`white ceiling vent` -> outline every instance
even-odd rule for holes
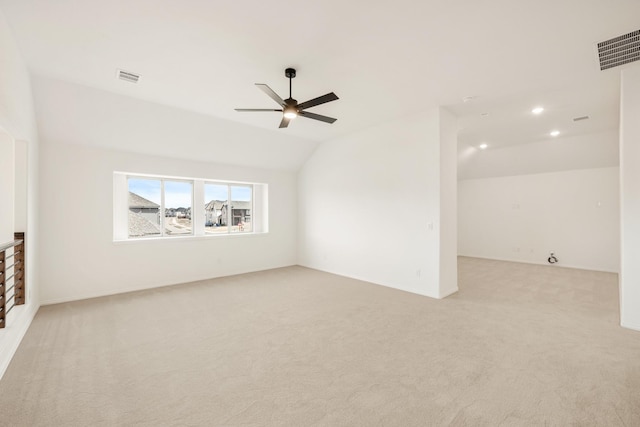
[[[600,69],[604,70],[640,60],[640,29],[627,34],[616,37],[612,39],[601,42],[597,44]]]
[[[117,70],[117,74],[119,79],[130,82],[135,83],[139,82],[140,76],[140,75],[130,72],[122,70]]]

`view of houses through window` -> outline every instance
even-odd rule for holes
[[[163,180],[164,198],[164,232],[166,236],[177,235],[189,235],[193,234],[192,222],[193,182]]]
[[[194,235],[194,228],[203,227],[197,234],[202,235],[252,232],[252,209],[253,187],[250,185],[204,182],[204,224],[193,224],[192,210],[194,206],[193,199],[195,181],[127,176],[128,192],[128,238]],[[199,185],[203,186],[203,181],[199,181]]]
[[[134,177],[128,177],[129,207],[128,219],[129,237],[141,237],[187,235],[193,235],[191,215],[193,196],[193,183],[189,181],[180,181]]]
[[[252,186],[230,185],[215,183],[205,183],[204,187],[205,199],[205,234],[229,233],[240,232],[252,232],[251,214],[252,210]]]

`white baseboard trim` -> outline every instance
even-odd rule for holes
[[[417,295],[424,296],[431,298],[438,299],[445,298],[425,292],[421,292],[410,288],[398,286],[393,284],[385,283],[374,281],[368,278],[350,274],[345,274],[345,273],[315,266],[304,263],[299,263],[300,266],[311,269],[348,278],[388,288],[410,293]]]
[[[0,351],[0,379],[2,378],[8,367],[20,344],[31,324],[39,308],[39,305],[28,305],[23,308],[27,309],[14,318],[8,319],[10,321],[0,333],[1,340]]]
[[[89,299],[98,298],[129,293],[180,285],[214,279],[216,279],[238,275],[294,266],[295,264],[280,265],[270,266],[253,270],[247,270],[226,272],[220,275],[210,276],[199,278],[189,278],[184,281],[174,281],[163,283],[156,283],[148,285],[138,286],[128,286],[109,289],[108,291],[102,290],[91,292],[85,292],[67,296],[50,298],[41,294],[41,306],[58,304]]]
[[[582,266],[562,264],[550,264],[543,262],[536,262],[524,260],[514,259],[500,258],[496,257],[462,254],[458,254],[458,257],[474,258],[490,260],[499,261],[537,265],[550,267],[555,268],[566,268],[600,272],[608,273],[619,274],[619,271],[614,271]]]
[[[439,299],[443,299],[458,292],[459,288],[457,286],[453,289],[451,289],[440,294],[438,298]]]
[[[640,324],[636,324],[627,322],[621,321],[621,326],[625,328],[640,332]]]

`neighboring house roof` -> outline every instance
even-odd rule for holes
[[[205,210],[210,211],[217,210],[221,210],[223,205],[227,202],[225,201],[216,200],[212,200],[205,205]]]
[[[147,235],[160,234],[161,230],[160,230],[159,226],[153,223],[139,213],[135,213],[129,210],[129,220],[128,229],[130,237],[139,237]]]
[[[232,201],[231,204],[232,209],[251,209],[251,202],[249,201]]]
[[[159,208],[159,205],[132,192],[129,192],[129,208]]]
[[[205,209],[208,211],[216,210],[220,210],[227,205],[227,201],[213,200],[205,204]],[[250,201],[233,201],[231,204],[234,209],[251,209],[252,207]]]

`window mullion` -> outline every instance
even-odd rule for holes
[[[228,196],[227,199],[227,225],[228,223],[227,230],[228,234],[231,234],[232,224],[232,215],[231,194],[231,186],[227,185]]]
[[[166,213],[165,204],[165,196],[164,183],[164,179],[162,179],[161,182],[161,201],[160,216],[161,236],[165,238],[165,211]]]

